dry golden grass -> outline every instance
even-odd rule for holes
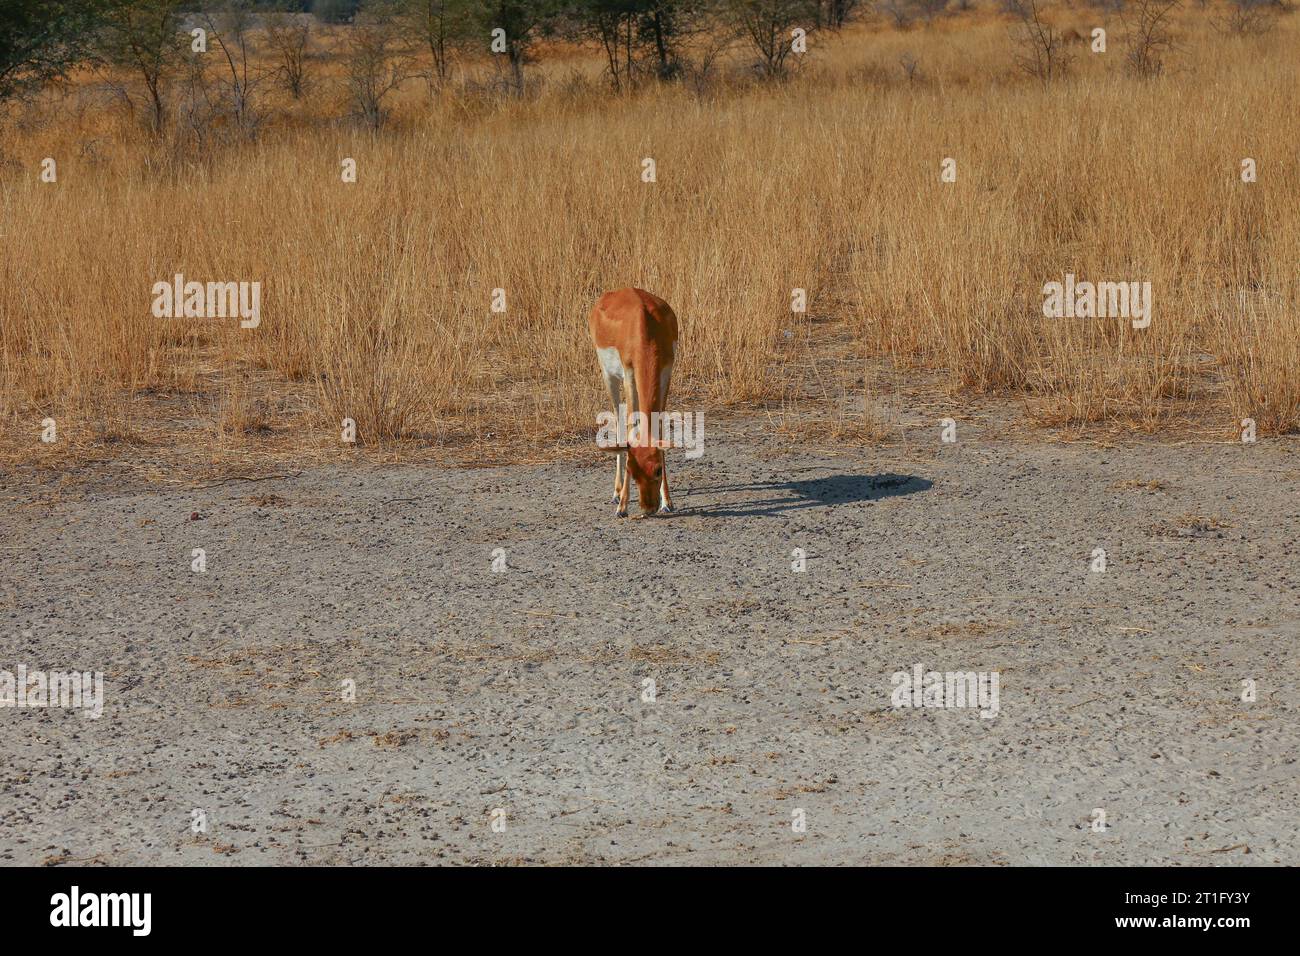
[[[725,83],[703,95],[686,86],[655,86],[615,99],[596,85],[597,60],[567,54],[537,68],[547,85],[524,102],[479,95],[432,97],[416,82],[397,99],[392,127],[378,135],[320,120],[339,108],[337,89],[321,79],[305,105],[269,103],[273,117],[257,140],[195,152],[176,140],[153,142],[120,110],[77,109],[78,97],[48,97],[37,111],[7,119],[0,145],[0,419],[6,445],[36,454],[41,419],[55,417],[67,449],[184,443],[219,456],[271,435],[337,448],[341,419],[355,419],[360,442],[410,448],[469,441],[508,442],[525,458],[548,443],[583,440],[603,402],[585,316],[601,290],[636,284],[667,298],[683,320],[672,405],[706,408],[789,401],[796,356],[831,339],[861,369],[885,356],[901,369],[937,369],[956,395],[1019,394],[1034,423],[1079,428],[1115,424],[1147,431],[1196,420],[1225,433],[1250,416],[1264,435],[1300,428],[1300,202],[1293,146],[1300,141],[1300,94],[1293,78],[1300,17],[1284,17],[1272,36],[1236,39],[1212,30],[1209,12],[1189,8],[1177,21],[1181,50],[1162,79],[1141,81],[1124,72],[1120,23],[1112,21],[1108,55],[1079,54],[1072,77],[1047,89],[1013,71],[1007,20],[984,9],[899,33],[876,22],[815,43],[812,58],[785,84]],[[1134,331],[1122,320],[1043,319],[1041,287],[1071,271],[1083,279],[1153,282],[1153,325]],[[234,320],[158,320],[151,315],[152,285],[179,272],[193,279],[262,282],[262,325],[246,331]],[[837,441],[876,440],[888,429],[839,421]],[[870,373],[833,376],[835,402],[875,381]],[[1057,10],[1057,20],[1086,30],[1099,15],[1084,8]],[[38,181],[43,156],[59,160],[57,185]],[[790,313],[793,288],[808,289],[809,313]],[[957,159],[957,183],[939,181],[942,158]],[[1240,161],[1257,160],[1259,182],[1241,183]],[[357,159],[358,182],[341,182],[342,158]],[[642,158],[656,160],[657,183],[641,182]],[[495,288],[505,289],[507,313],[489,311]],[[911,81],[898,62],[907,53],[920,62]]]

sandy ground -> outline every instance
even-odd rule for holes
[[[65,710],[0,709],[0,863],[544,863],[1295,864],[1299,862],[1300,442],[1119,446],[913,441],[879,450],[797,451],[736,424],[711,430],[703,459],[671,459],[679,514],[665,519],[615,520],[606,463],[464,470],[432,467],[316,468],[295,478],[178,491],[127,481],[94,480],[77,491],[29,472],[6,477],[0,490],[0,668],[103,670],[104,717],[92,721]],[[894,673],[924,670],[998,672],[1000,712],[891,706]],[[191,571],[192,548],[206,549],[206,572]],[[1097,547],[1106,549],[1106,571],[1089,569]],[[794,548],[806,550],[806,571],[792,570]],[[1256,681],[1257,700],[1241,700],[1246,679]],[[492,571],[495,548],[504,549],[506,570]]]

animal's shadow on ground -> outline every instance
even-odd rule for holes
[[[728,503],[724,500],[716,504],[692,505],[686,510],[693,515],[721,517],[772,516],[787,512],[811,508],[851,505],[926,491],[933,486],[931,481],[917,476],[887,473],[876,475],[853,475],[843,474],[811,479],[690,488],[690,498],[697,500],[703,496],[724,497],[728,495],[758,492],[768,495],[757,500],[749,499]]]

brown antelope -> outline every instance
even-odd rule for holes
[[[672,511],[664,450],[670,443],[657,432],[661,413],[665,410],[678,335],[678,321],[669,304],[642,289],[626,288],[603,294],[590,314],[589,323],[599,363],[617,416],[625,413],[630,428],[629,441],[605,449],[615,453],[614,496],[617,517],[627,517],[630,492],[629,477],[637,483],[639,504],[644,513],[667,513]]]

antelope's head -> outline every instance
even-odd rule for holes
[[[630,476],[636,483],[639,503],[642,511],[648,514],[656,513],[661,505],[660,492],[664,463],[662,446],[632,446],[628,447],[627,466]]]

